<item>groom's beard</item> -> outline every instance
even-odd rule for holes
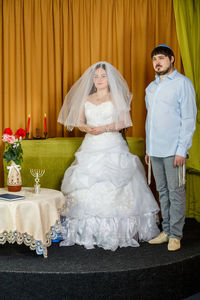
[[[168,68],[162,71],[159,71],[155,73],[158,75],[158,76],[167,74],[168,73],[172,70],[172,69],[173,68],[171,64]]]

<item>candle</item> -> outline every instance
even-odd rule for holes
[[[47,126],[46,113],[44,115],[44,133],[47,133]]]
[[[27,135],[29,133],[30,121],[30,113],[28,116],[27,129],[26,133],[27,131]]]

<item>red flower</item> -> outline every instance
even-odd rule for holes
[[[10,128],[6,128],[3,133],[4,134],[12,135],[13,133],[11,129]]]
[[[26,131],[24,129],[20,128],[16,131],[15,135],[18,137],[16,138],[18,138],[22,137],[23,139],[26,135]]]

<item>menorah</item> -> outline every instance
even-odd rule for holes
[[[30,172],[33,177],[35,177],[35,182],[34,189],[35,193],[39,193],[40,191],[40,186],[39,182],[40,180],[39,178],[43,176],[45,172],[44,168],[43,170],[39,169],[30,169]]]

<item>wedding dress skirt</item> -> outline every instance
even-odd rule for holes
[[[147,184],[144,168],[138,157],[130,153],[126,142],[119,132],[107,132],[97,135],[86,134],[81,146],[75,155],[75,160],[70,167],[66,170],[62,183],[61,190],[65,195],[67,208],[65,221],[62,224],[62,239],[61,246],[68,246],[76,244],[83,245],[88,249],[92,249],[96,245],[105,249],[115,250],[119,247],[135,246],[139,246],[138,241],[148,241],[160,233],[156,222],[159,209],[150,189]],[[92,123],[98,125],[104,121],[101,115],[99,123],[97,117],[100,111],[104,111],[106,106],[108,112],[111,105],[104,101],[104,105],[95,105],[91,103],[86,105],[86,114],[88,105],[93,113],[97,110],[98,113]]]

